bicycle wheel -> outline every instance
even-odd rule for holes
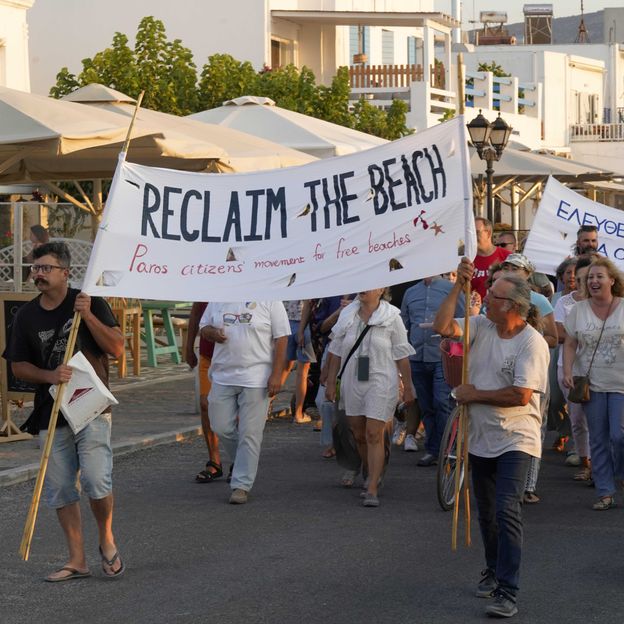
[[[439,453],[437,471],[437,495],[439,503],[444,511],[450,510],[454,506],[455,478],[457,466],[457,437],[459,425],[460,408],[456,407],[450,415],[445,428],[442,439]],[[460,476],[460,488],[463,483],[465,472],[464,464],[462,462]]]

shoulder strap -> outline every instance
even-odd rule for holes
[[[341,378],[344,372],[346,366],[349,360],[355,352],[360,345],[366,334],[371,329],[371,325],[367,325],[361,332],[349,353],[345,359],[343,363],[339,374],[338,375],[338,379],[342,379]]]

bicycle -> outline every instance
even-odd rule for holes
[[[455,500],[455,485],[457,462],[457,436],[459,424],[460,408],[455,406],[449,417],[441,441],[437,469],[437,495],[440,506],[445,511],[452,510]],[[443,339],[440,344],[444,377],[449,387],[455,387],[461,384],[461,376],[463,357],[462,343],[455,342],[448,339]],[[461,489],[465,475],[465,467],[461,461],[461,471],[459,476]]]
[[[440,447],[437,470],[437,495],[440,506],[445,511],[452,510],[455,500],[455,486],[457,463],[457,436],[459,424],[460,408],[456,407],[451,413],[447,422],[443,435]],[[465,475],[465,469],[462,461],[459,476],[461,489]]]

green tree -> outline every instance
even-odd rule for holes
[[[204,65],[200,76],[198,97],[200,110],[214,108],[222,105],[224,101],[245,95],[260,95],[257,91],[258,75],[249,61],[239,62],[231,56],[226,54],[216,54],[208,57],[208,62]]]
[[[50,90],[50,96],[59,99],[75,90],[76,89],[81,86],[75,75],[71,73],[67,67],[63,67],[56,75],[56,83]]]

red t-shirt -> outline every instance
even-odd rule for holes
[[[489,267],[498,262],[502,262],[506,257],[510,255],[510,252],[501,247],[496,247],[494,252],[488,256],[483,256],[477,255],[473,261],[475,268],[474,276],[471,281],[472,290],[477,291],[483,299],[485,297],[487,290],[487,285],[488,271]]]
[[[213,354],[214,350],[214,342],[207,340],[200,336],[199,349],[200,355],[212,359]],[[203,302],[198,304],[200,309],[199,316],[200,314],[200,320],[208,304],[207,302]]]

